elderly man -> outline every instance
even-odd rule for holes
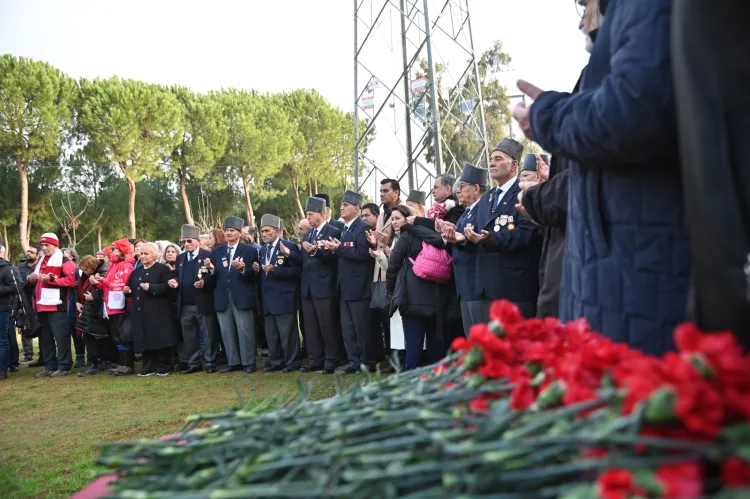
[[[525,155],[521,168],[519,179],[522,182],[533,182],[534,184],[548,180],[549,169],[548,165],[549,163],[548,156],[530,153]]]
[[[340,355],[339,346],[342,340],[340,322],[337,283],[337,261],[333,253],[325,248],[322,242],[333,238],[338,240],[341,236],[341,231],[325,221],[325,201],[319,198],[311,197],[306,201],[306,212],[311,228],[302,241],[302,260],[301,291],[302,319],[305,329],[305,341],[309,364],[301,369],[305,372],[321,371],[325,374],[333,374]]]
[[[253,270],[259,277],[264,306],[265,330],[269,348],[269,361],[264,372],[282,371],[286,374],[300,369],[302,363],[297,316],[297,292],[298,282],[301,272],[301,256],[297,247],[292,241],[282,239],[282,220],[277,216],[265,213],[261,218],[261,236],[264,243],[260,251],[260,262],[253,263]]]
[[[76,267],[74,263],[63,256],[57,236],[53,233],[45,233],[39,238],[43,257],[38,260],[33,272],[27,279],[27,285],[35,288],[35,307],[42,327],[39,339],[43,346],[45,369],[36,374],[36,377],[60,377],[69,374],[72,367],[71,342],[67,311],[69,290],[76,285]]]
[[[23,282],[25,283],[27,278],[33,271],[35,267],[41,251],[40,247],[34,246],[29,246],[25,252],[26,260],[21,263],[18,267],[19,272]],[[37,361],[33,360],[34,347],[33,344],[33,338],[29,338],[22,336],[23,359],[20,363],[28,364],[31,367],[40,367],[44,365],[42,352],[40,347],[39,357]],[[33,290],[25,286],[23,291],[27,298],[29,303],[33,303]]]
[[[181,228],[181,242],[184,246],[184,252],[178,256],[176,268],[176,277],[168,281],[170,288],[177,289],[177,309],[182,331],[182,344],[177,348],[181,363],[187,364],[187,368],[180,374],[192,374],[202,371],[200,341],[201,328],[205,334],[203,353],[207,373],[216,373],[216,360],[218,352],[218,340],[220,329],[214,309],[213,289],[205,284],[204,278],[209,270],[203,264],[205,259],[211,257],[211,252],[200,247],[200,228],[185,223]]]
[[[226,244],[214,248],[210,257],[203,261],[209,272],[204,280],[208,286],[214,286],[214,309],[216,310],[229,366],[219,372],[225,373],[243,370],[249,374],[256,372],[256,339],[254,323],[254,315],[257,309],[257,302],[253,264],[258,262],[258,250],[239,241],[244,220],[238,217],[229,216],[224,223],[224,233]]]
[[[382,346],[378,349],[372,330],[370,305],[371,293],[371,281],[369,277],[373,272],[374,261],[370,256],[366,231],[370,230],[369,225],[360,218],[360,211],[363,204],[363,197],[359,194],[349,190],[344,193],[341,205],[341,214],[345,224],[340,240],[332,237],[323,243],[325,249],[334,253],[338,260],[338,282],[341,293],[340,308],[342,330],[345,347],[349,361],[349,366],[338,371],[343,374],[355,374],[359,372],[361,364],[366,364],[370,369],[374,369],[377,362],[383,359],[377,358],[382,352]]]
[[[481,294],[477,288],[477,256],[478,246],[467,239],[463,234],[466,229],[478,226],[477,221],[477,204],[486,190],[488,179],[488,170],[466,163],[456,186],[456,191],[459,202],[466,209],[455,227],[447,226],[442,235],[451,244],[451,253],[453,261],[457,295],[460,304],[464,333],[467,337],[470,327],[485,320],[481,299]]]
[[[483,310],[483,321],[488,320],[490,303],[495,300],[505,299],[515,303],[526,318],[535,317],[538,291],[538,273],[542,239],[540,227],[521,215],[515,206],[519,189],[517,171],[524,147],[521,143],[506,137],[495,148],[491,154],[489,174],[496,186],[484,194],[477,205],[476,225],[464,228],[464,236],[471,242],[478,245],[476,279]]]
[[[332,219],[332,214],[330,198],[328,194],[322,193],[316,193],[313,197],[324,199],[326,203],[326,222],[342,231],[344,225],[341,221]]]
[[[525,134],[554,156],[561,155],[571,159],[569,170],[569,204],[560,309],[560,319],[566,321],[585,316],[593,328],[615,341],[624,342],[648,354],[658,355],[675,348],[672,331],[685,317],[687,294],[690,280],[691,254],[685,223],[670,56],[670,32],[671,0],[610,0],[578,93],[544,92],[527,82],[519,81],[519,88],[535,101],[529,109],[519,104],[513,112]],[[653,169],[659,168],[659,182],[654,182]],[[600,10],[604,13],[605,3],[600,1]]]

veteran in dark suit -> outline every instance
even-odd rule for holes
[[[170,287],[177,290],[177,309],[182,331],[182,343],[179,349],[181,363],[185,361],[189,367],[180,374],[190,374],[202,371],[200,341],[201,328],[205,335],[203,358],[208,373],[216,373],[216,360],[218,352],[220,329],[214,308],[213,286],[207,286],[204,279],[209,270],[204,266],[204,260],[211,257],[211,252],[200,247],[200,228],[185,223],[181,229],[181,241],[184,246],[184,251],[178,257],[176,264],[176,277],[167,282]]]
[[[467,239],[464,235],[465,229],[478,227],[477,216],[477,206],[486,188],[488,180],[488,170],[466,163],[455,188],[455,193],[460,204],[466,208],[456,224],[455,229],[451,227],[443,233],[443,237],[450,243],[451,255],[453,260],[455,281],[457,294],[460,304],[464,332],[467,337],[471,326],[485,321],[480,292],[477,287],[477,258],[478,246]]]
[[[226,217],[224,225],[224,233],[227,243],[213,249],[210,259],[203,260],[209,272],[205,279],[206,285],[214,287],[214,304],[228,360],[228,367],[219,371],[223,373],[242,370],[249,374],[256,371],[256,343],[254,323],[254,314],[257,309],[257,298],[255,286],[256,275],[253,270],[253,264],[258,262],[258,250],[250,245],[239,242],[244,220],[238,217]]]
[[[325,374],[333,374],[340,356],[341,332],[338,297],[337,260],[334,254],[324,246],[323,242],[332,238],[340,239],[341,231],[326,221],[326,208],[325,199],[312,197],[306,201],[306,217],[312,228],[304,237],[301,245],[302,271],[300,290],[301,291],[302,317],[306,334],[305,339],[309,363],[301,370],[305,372],[314,372],[321,371]]]
[[[260,250],[260,262],[253,263],[253,269],[258,276],[263,297],[265,332],[269,347],[269,361],[264,371],[269,372],[282,370],[286,373],[298,370],[302,363],[297,315],[297,291],[301,270],[301,256],[298,248],[294,242],[282,239],[282,220],[277,216],[265,213],[261,219],[261,236],[264,243]]]
[[[338,371],[343,374],[357,374],[362,363],[366,364],[370,369],[374,369],[377,362],[382,359],[375,358],[374,338],[372,333],[370,304],[372,275],[374,271],[374,261],[369,254],[369,243],[365,232],[371,227],[359,217],[364,200],[361,195],[352,191],[346,191],[341,202],[341,215],[345,222],[340,239],[330,238],[324,243],[324,247],[335,254],[338,260],[337,270],[340,295],[340,311],[343,339],[349,362],[349,366]]]
[[[466,228],[463,233],[469,241],[478,245],[476,273],[476,288],[482,302],[483,312],[483,322],[488,320],[490,303],[494,300],[505,299],[515,303],[525,317],[530,318],[536,316],[536,306],[539,288],[538,273],[542,242],[541,228],[521,215],[515,207],[519,190],[517,175],[518,166],[523,152],[523,145],[513,139],[504,138],[491,153],[489,175],[497,186],[484,194],[476,206],[476,227]]]

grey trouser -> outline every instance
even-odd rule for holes
[[[183,341],[178,349],[181,362],[186,362],[190,368],[201,367],[200,344],[200,333],[202,328],[205,334],[203,357],[207,367],[215,367],[218,352],[219,326],[215,314],[205,315],[200,313],[196,305],[186,305],[181,307],[180,316],[182,331]]]
[[[253,309],[240,310],[236,308],[230,295],[228,299],[228,308],[224,311],[216,313],[220,327],[229,366],[242,365],[246,367],[256,366],[256,344],[254,320],[254,313]]]
[[[290,314],[265,315],[265,333],[269,348],[269,363],[273,366],[279,366],[289,368],[299,368],[302,363],[300,348],[300,344],[299,331],[297,325],[297,314],[289,313]]]
[[[468,337],[471,326],[485,321],[485,314],[484,309],[480,300],[472,300],[468,301],[464,300],[460,300],[460,305],[463,327],[465,336]],[[488,308],[487,313],[488,315]]]

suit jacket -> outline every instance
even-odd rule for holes
[[[505,299],[515,302],[531,302],[536,303],[539,289],[538,271],[542,244],[542,236],[540,227],[522,216],[515,208],[519,188],[517,180],[511,186],[496,208],[492,209],[495,200],[496,188],[484,194],[475,208],[477,213],[476,233],[486,229],[489,233],[489,238],[482,244],[478,245],[476,272],[476,290],[478,294],[492,300]]]
[[[366,231],[370,229],[370,225],[357,217],[352,223],[349,230],[343,230],[341,237],[341,245],[335,253],[338,258],[338,280],[342,299],[349,301],[371,299],[371,287],[374,263],[374,259],[369,256],[369,243],[366,236]]]
[[[477,289],[477,258],[478,246],[466,240],[466,244],[455,244],[451,245],[451,254],[453,259],[454,273],[457,295],[460,300],[469,301],[480,300],[481,294]],[[475,231],[478,230],[477,225],[477,204],[472,211],[466,210],[458,220],[456,226],[456,232],[463,234],[464,230],[471,223]]]
[[[336,219],[331,218],[331,219],[327,224],[332,226],[335,228],[339,229],[339,232],[343,230],[345,224]]]
[[[213,249],[211,253],[211,261],[215,268],[206,279],[208,285],[213,287],[214,299],[214,307],[217,312],[227,311],[230,293],[235,307],[239,309],[257,309],[257,297],[254,283],[256,276],[252,268],[254,262],[258,261],[258,250],[250,245],[239,242],[233,256],[235,260],[241,257],[246,265],[243,273],[233,268],[227,258],[227,245],[225,244]]]
[[[277,315],[297,312],[297,291],[298,283],[301,272],[301,258],[300,251],[295,243],[287,240],[280,239],[279,242],[284,244],[291,251],[289,256],[284,255],[279,249],[278,243],[274,246],[265,243],[261,248],[259,254],[259,262],[261,266],[265,264],[267,260],[274,265],[274,273],[267,274],[261,269],[258,274],[263,301],[263,313],[267,315]]]
[[[338,294],[337,269],[337,260],[335,254],[320,247],[313,255],[302,249],[300,253],[302,260],[302,269],[300,290],[303,299],[310,299],[336,298]],[[324,241],[331,237],[338,239],[341,237],[341,230],[327,222],[320,231],[315,242],[312,238],[313,230],[305,234],[304,241],[312,244],[318,241]]]
[[[179,284],[177,290],[177,305],[178,315],[181,307],[182,288],[186,286],[193,287],[193,284],[199,280],[198,275],[198,271],[203,265],[204,259],[212,257],[212,252],[204,249],[200,249],[195,264],[195,272],[188,275],[183,270],[185,265],[187,264],[188,256],[187,252],[183,252],[178,256],[176,270],[176,279]],[[214,299],[213,286],[214,282],[210,283],[204,280],[204,287],[200,289],[195,288],[195,299],[198,310],[201,314],[209,315],[214,313]]]

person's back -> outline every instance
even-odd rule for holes
[[[672,333],[674,326],[683,319],[689,280],[690,252],[684,222],[669,55],[669,20],[671,5],[670,0],[613,0],[609,5],[578,95],[547,92],[540,94],[529,110],[532,134],[545,150],[570,158],[567,234],[559,317],[564,321],[585,317],[593,327],[616,341],[622,341],[649,354],[658,354],[674,348]]]

